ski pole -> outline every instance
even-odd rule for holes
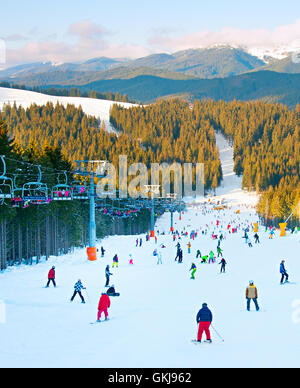
[[[211,326],[215,332],[222,341],[222,342],[226,342],[224,340],[214,327],[212,324]]]
[[[88,301],[90,300],[87,290],[86,288],[85,290]]]

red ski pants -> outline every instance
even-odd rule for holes
[[[207,340],[211,340],[210,333],[209,329],[211,322],[200,322],[199,325],[198,333],[198,337],[197,340],[200,341],[202,340],[202,337],[204,330],[206,335]]]
[[[108,314],[107,307],[106,309],[98,310],[98,320],[100,320],[102,313],[103,311],[105,315],[105,320],[108,316]]]

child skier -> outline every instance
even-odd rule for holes
[[[49,288],[50,282],[52,282],[54,286],[55,287],[56,287],[55,276],[55,266],[53,266],[49,272],[48,275],[48,282],[46,286],[46,288]]]
[[[191,272],[192,270],[191,275],[191,279],[195,280],[195,274],[197,270],[197,268],[195,264],[193,262],[190,269]]]
[[[81,280],[79,279],[77,283],[75,284],[74,289],[74,293],[71,299],[71,301],[72,303],[74,299],[77,294],[79,295],[81,299],[83,304],[85,303],[84,297],[82,296],[81,291],[82,289],[86,289],[87,288],[83,287]]]
[[[131,265],[135,264],[133,262],[132,254],[129,254],[129,264]]]
[[[110,299],[108,295],[104,292],[101,296],[99,302],[98,309],[98,313],[97,320],[98,322],[102,321],[100,320],[101,318],[102,312],[104,312],[105,318],[105,320],[108,320],[108,308],[110,308]]]
[[[209,328],[213,319],[212,313],[209,309],[206,303],[202,304],[202,308],[198,313],[196,318],[197,324],[199,324],[198,334],[197,338],[197,342],[201,343],[203,332],[205,331],[207,342],[212,343]]]

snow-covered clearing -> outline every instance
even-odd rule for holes
[[[31,104],[44,105],[50,102],[54,104],[59,103],[65,106],[71,104],[77,107],[81,106],[84,113],[101,119],[105,124],[108,131],[114,131],[109,122],[109,112],[112,105],[117,104],[127,108],[134,106],[134,104],[110,101],[97,99],[77,97],[71,97],[51,96],[29,91],[16,89],[2,88],[0,86],[0,110],[2,109],[3,105],[9,103],[13,105],[15,102],[17,106],[23,106],[24,109],[28,108]]]

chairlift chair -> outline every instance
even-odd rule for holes
[[[13,183],[12,179],[6,176],[6,165],[5,158],[2,154],[1,159],[3,166],[3,171],[0,176],[0,205],[2,205],[3,204],[5,199],[11,199],[12,197]]]
[[[65,183],[60,183],[58,174],[58,184],[54,186],[53,185],[51,196],[52,200],[57,201],[69,201],[73,199],[73,192],[72,188],[69,184],[68,186],[68,180],[67,173],[68,172],[64,171],[65,181]]]
[[[22,197],[25,202],[30,201],[31,204],[41,205],[44,204],[48,204],[51,200],[50,196],[49,198],[48,188],[47,184],[41,182],[42,177],[41,166],[37,166],[38,170],[38,180],[35,182],[29,182],[24,184],[22,190]]]

